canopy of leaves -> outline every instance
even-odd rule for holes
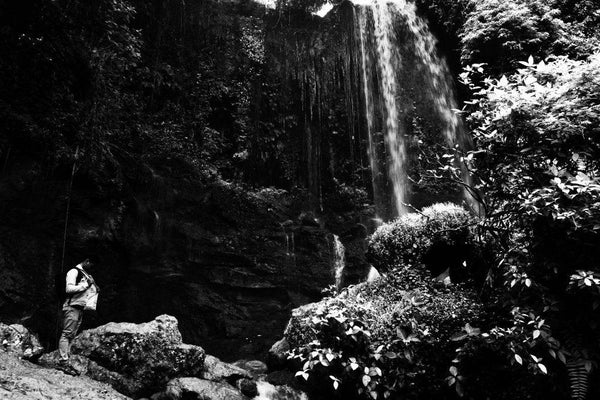
[[[462,59],[464,63],[487,63],[493,72],[511,71],[518,65],[517,61],[526,59],[531,53],[543,57],[553,54],[589,55],[594,49],[594,43],[582,35],[578,25],[565,22],[559,9],[553,4],[539,0],[520,0],[514,1],[484,0],[473,2],[474,6],[462,29]]]

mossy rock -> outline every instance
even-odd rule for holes
[[[135,388],[120,388],[125,394],[137,396],[149,395],[163,388],[166,383],[171,379],[178,376],[199,376],[204,368],[205,351],[200,347],[183,343],[177,321],[173,316],[161,315],[153,321],[141,324],[125,323],[111,323],[92,329],[83,332],[77,336],[72,345],[72,352],[85,357],[107,370],[115,372],[127,379],[138,383]]]

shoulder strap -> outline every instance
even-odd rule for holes
[[[77,268],[78,271],[85,276],[87,280],[93,282],[93,285],[97,287],[95,288],[98,288],[93,278],[88,273],[83,270],[83,268]]]
[[[79,268],[75,267],[74,267],[70,269],[64,274],[64,280],[65,280],[64,284],[66,285],[66,278],[69,272],[73,269],[74,269],[77,271],[77,275],[75,280],[75,284],[77,284],[80,279],[79,278],[80,272]],[[74,295],[73,293],[69,294],[66,294],[65,292],[65,294],[68,299],[68,305],[72,304],[71,303],[71,301]]]

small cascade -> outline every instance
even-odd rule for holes
[[[289,256],[295,261],[296,256],[295,251],[295,239],[294,232],[289,232],[291,233],[286,233],[287,254]]]
[[[343,281],[343,274],[345,266],[345,248],[343,244],[340,240],[338,236],[334,234],[333,237],[334,238],[333,245],[333,261],[335,281],[336,288],[339,290],[341,288]]]
[[[257,387],[258,395],[253,398],[253,400],[309,400],[306,394],[302,392],[296,391],[287,386],[275,386],[267,382],[262,380],[257,380]]]
[[[154,224],[155,232],[160,232],[161,230],[161,220],[160,216],[157,211],[153,211],[154,217]]]
[[[280,224],[285,237],[286,249],[286,254],[289,259],[293,260],[294,264],[296,259],[295,250],[295,240],[294,233],[293,231],[289,232],[287,230],[285,226],[286,225]]]
[[[367,277],[367,282],[373,282],[377,280],[381,277],[381,275],[377,269],[375,267],[371,266],[370,267]]]

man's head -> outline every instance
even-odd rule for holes
[[[86,258],[81,264],[85,269],[93,267],[94,264],[93,263],[89,258]]]

